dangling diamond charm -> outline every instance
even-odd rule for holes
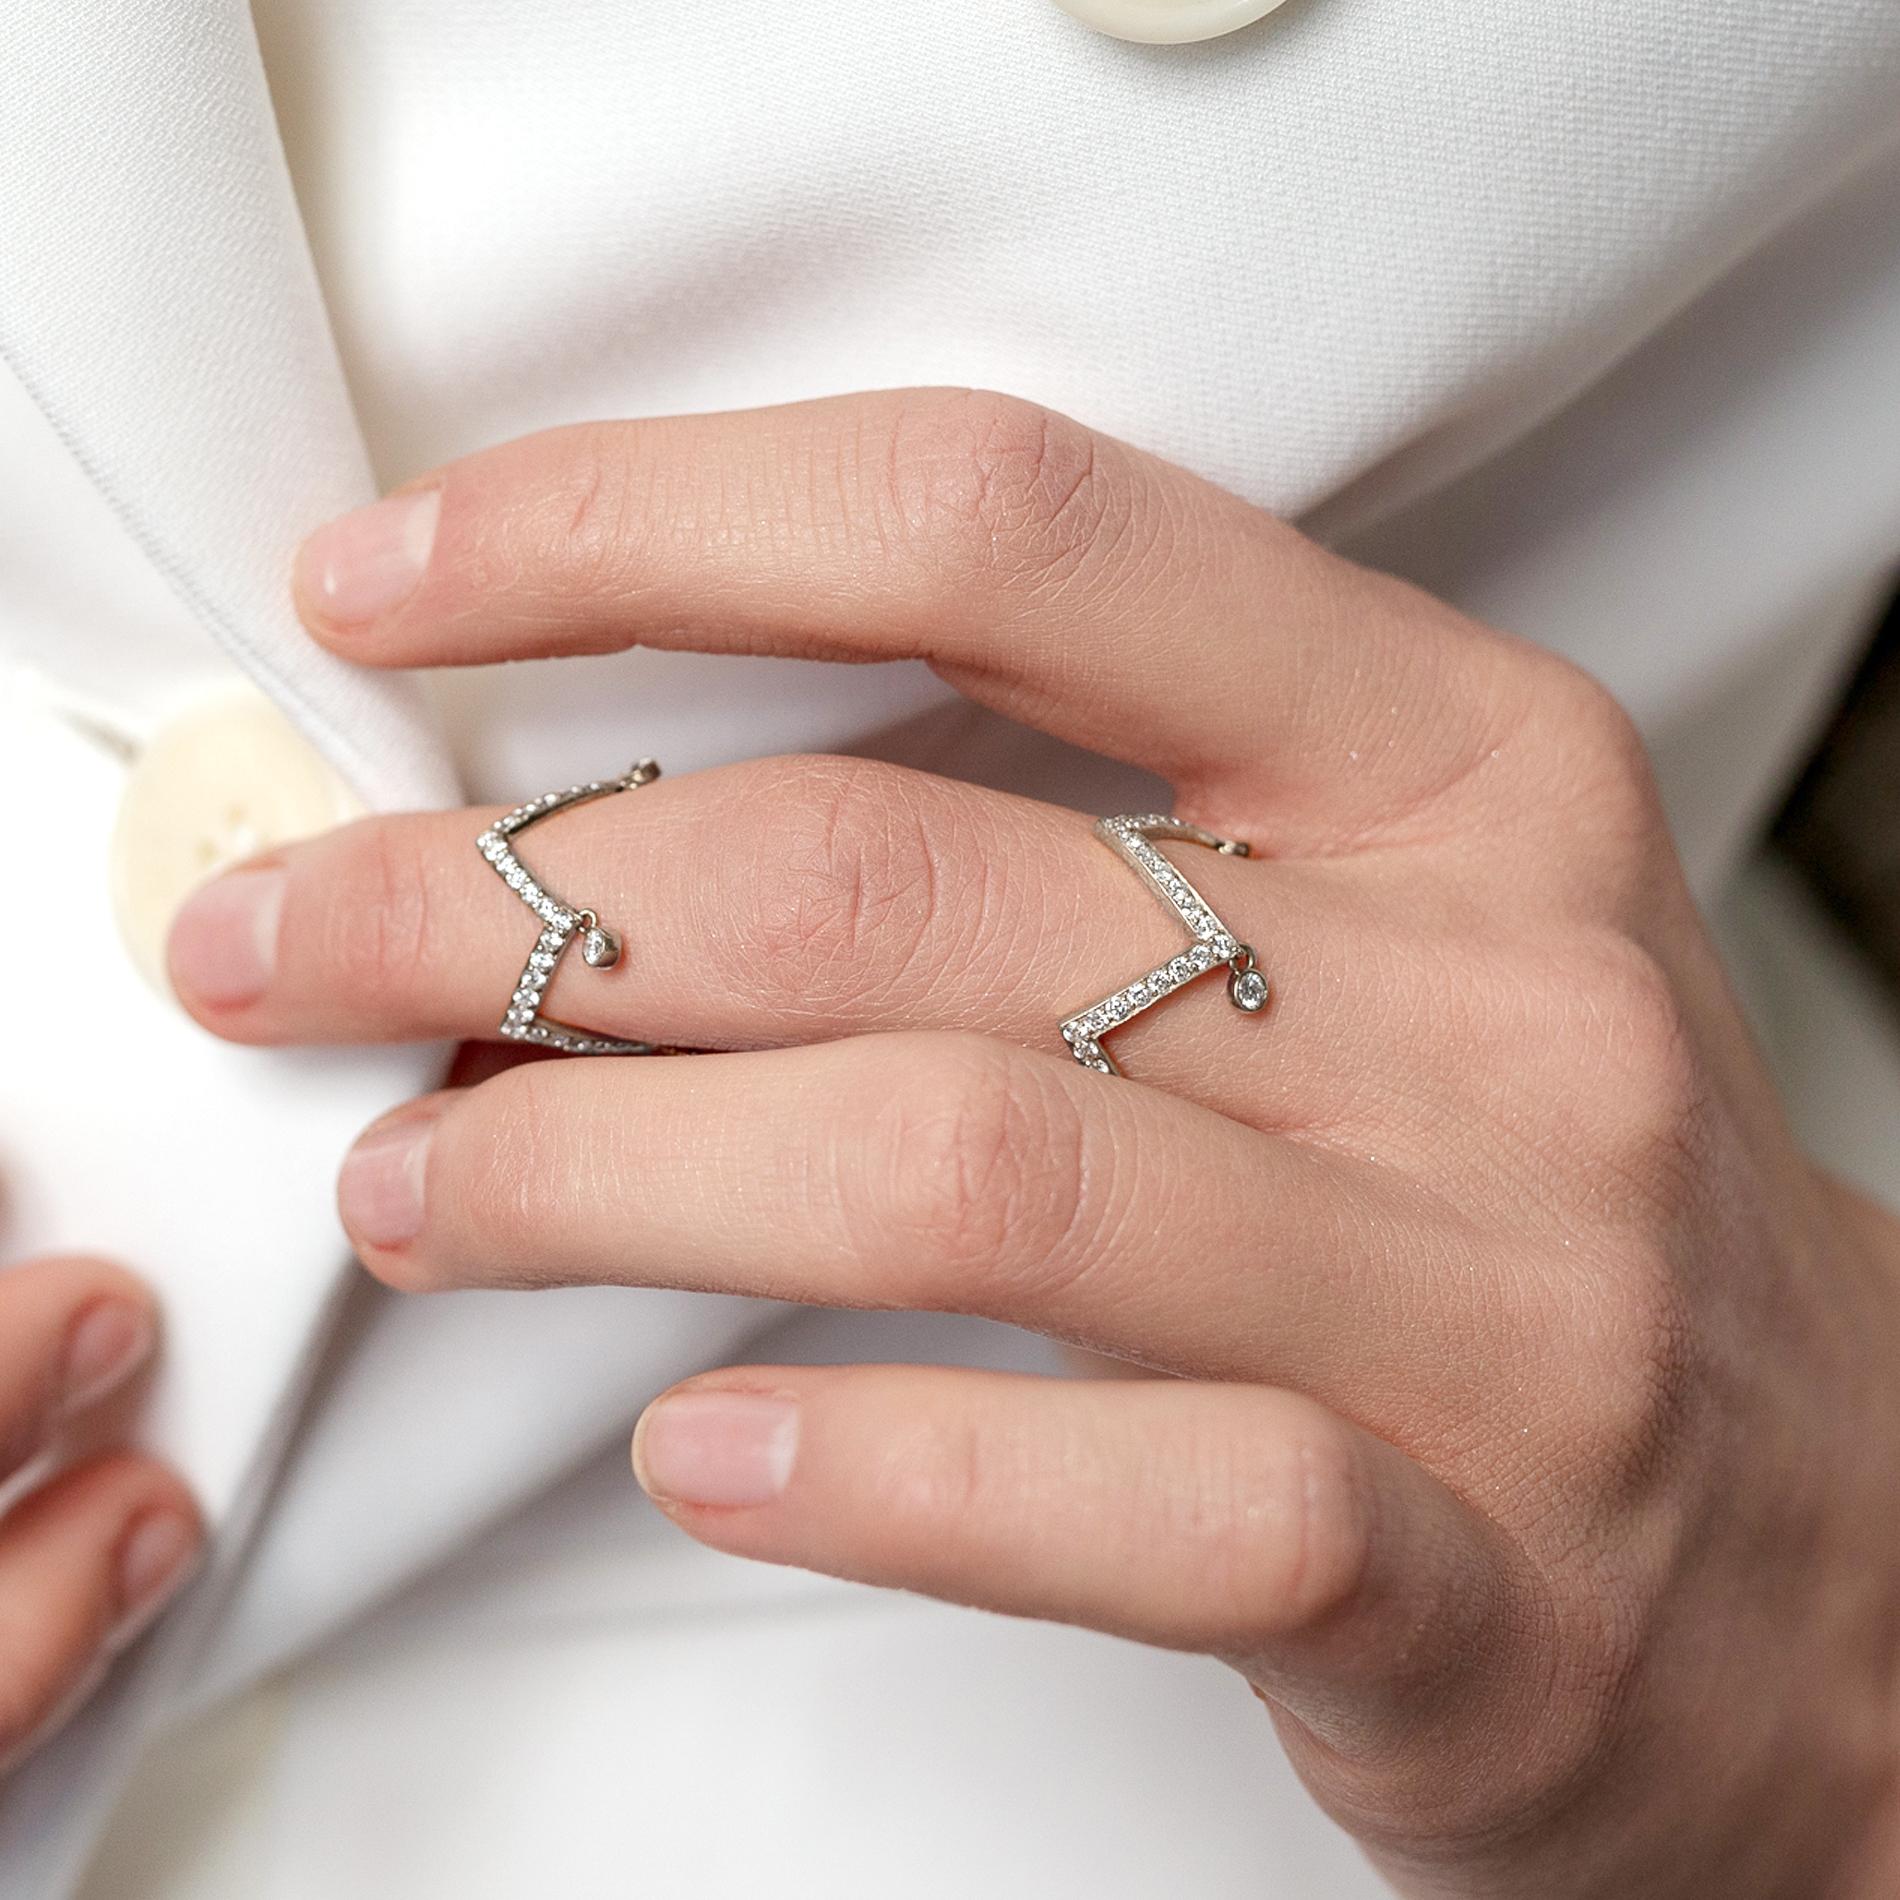
[[[1267,977],[1257,967],[1255,953],[1249,945],[1242,945],[1230,962],[1229,996],[1234,1006],[1246,1013],[1258,1013],[1266,1007],[1271,994]]]
[[[603,969],[612,968],[620,958],[622,946],[619,936],[595,922],[589,923],[582,940],[582,958],[590,968]]]

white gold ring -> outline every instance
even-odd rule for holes
[[[1271,993],[1267,977],[1259,970],[1253,949],[1233,936],[1192,883],[1154,847],[1157,840],[1187,841],[1228,856],[1249,857],[1250,847],[1172,817],[1144,813],[1105,818],[1095,825],[1095,835],[1114,850],[1187,928],[1192,940],[1187,950],[1061,1024],[1061,1033],[1078,1063],[1104,1074],[1122,1074],[1101,1043],[1102,1036],[1206,973],[1226,966],[1230,1002],[1245,1014],[1256,1015],[1266,1008]]]
[[[657,1045],[595,1034],[543,1017],[540,1004],[562,954],[578,934],[584,963],[593,968],[610,969],[621,957],[622,941],[590,908],[568,905],[545,889],[515,854],[510,841],[533,824],[578,805],[649,785],[661,775],[657,762],[641,759],[616,780],[591,782],[547,795],[515,808],[482,834],[476,843],[486,861],[543,925],[499,1028],[502,1037],[571,1054],[590,1055],[644,1055],[658,1053]]]

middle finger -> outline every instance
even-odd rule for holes
[[[1186,926],[1072,812],[883,764],[815,758],[729,767],[584,805],[522,835],[521,859],[568,904],[592,906],[626,938],[624,957],[610,972],[565,955],[546,998],[547,1015],[603,1033],[704,1047],[777,1046],[900,1027],[972,1029],[1060,1052],[1059,1022],[1187,950]],[[198,1017],[229,1039],[260,1043],[408,1040],[494,1036],[539,926],[474,846],[490,815],[462,812],[366,820],[229,875],[194,898],[173,932],[173,978]],[[1196,983],[1119,1031],[1111,1046],[1149,1080],[1253,1121],[1281,1112],[1271,1074],[1338,1069],[1337,1052],[1314,1045],[1337,1034],[1344,1012],[1320,999],[1348,960],[1335,952],[1345,873],[1338,868],[1251,864],[1187,844],[1168,851],[1289,999],[1268,1024],[1235,1016],[1217,979]]]

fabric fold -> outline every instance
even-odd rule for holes
[[[373,479],[340,369],[287,170],[248,12],[240,0],[19,0],[8,12],[0,103],[0,351],[129,532],[215,641],[307,730],[372,807],[452,803],[454,784],[414,683],[353,668],[318,649],[297,627],[286,587],[291,553],[304,531],[374,495]],[[73,668],[106,667],[125,630],[104,626],[95,650],[70,655]]]
[[[0,87],[0,355],[134,542],[218,649],[276,699],[373,806],[444,804],[456,793],[444,752],[411,682],[363,674],[322,653],[297,628],[285,585],[292,548],[308,528],[374,492],[286,171],[248,11],[238,0],[23,0],[9,11]],[[73,1885],[96,1826],[170,1689],[186,1672],[236,1568],[336,1299],[346,1257],[310,1147],[332,1147],[395,1095],[428,1084],[440,1058],[426,1050],[320,1061],[249,1088],[120,964],[103,880],[116,777],[54,718],[11,703],[4,764],[8,794],[51,781],[62,786],[61,837],[49,841],[37,890],[13,880],[23,928],[56,891],[68,931],[115,961],[92,973],[93,1035],[76,1051],[35,1030],[16,1037],[1,1099],[8,1165],[28,1175],[48,1232],[28,1221],[23,1243],[114,1246],[155,1281],[168,1314],[169,1346],[148,1435],[197,1485],[216,1532],[207,1575],[137,1658],[0,1792],[0,1888],[16,1900],[50,1900]],[[165,1100],[178,1127],[198,1127],[163,1170],[130,1166],[125,1143],[97,1167],[85,1136],[36,1101],[52,1064],[102,1061],[102,1099]],[[57,683],[82,694],[105,687],[135,626],[106,621],[59,644]]]

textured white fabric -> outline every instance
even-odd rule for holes
[[[1234,38],[1187,50],[1113,45],[1038,0],[978,0],[925,14],[871,3],[630,9],[620,0],[266,0],[258,7],[278,123],[236,0],[15,0],[0,36],[0,349],[65,446],[20,424],[19,514],[0,553],[0,640],[49,681],[0,765],[13,796],[44,771],[86,776],[49,710],[63,693],[139,723],[228,654],[256,674],[375,803],[438,800],[451,781],[412,694],[328,662],[295,631],[281,589],[290,544],[312,520],[426,464],[517,430],[585,416],[742,404],[882,383],[962,380],[1030,394],[1176,457],[1594,665],[1658,739],[1690,858],[1713,891],[1838,670],[1865,598],[1900,546],[1900,19],[1888,0],[1670,0],[1633,12],[1581,0],[1309,0]],[[179,1700],[194,1707],[345,1620],[616,1435],[654,1385],[739,1345],[764,1314],[711,1301],[606,1294],[399,1304],[363,1292],[304,1418],[259,1550],[229,1606],[200,1593],[212,1636]],[[0,1077],[6,1156],[47,1218],[15,1237],[116,1241],[166,1288],[178,1337],[153,1432],[209,1481],[232,1563],[281,1392],[293,1390],[333,1279],[335,1232],[320,1208],[344,1129],[427,1069],[340,1064],[334,1123],[313,1134],[297,1086],[267,1059],[220,1053],[164,1131],[165,1169],[144,1166],[176,1020],[127,997],[119,1084],[102,1100],[41,1022]],[[937,695],[923,675],[634,655],[432,687],[471,786],[512,796],[653,750],[673,769],[777,748],[851,743]],[[137,1722],[108,1703],[0,1799],[0,1887],[30,1897],[61,1892]],[[219,1234],[228,1162],[192,1128],[242,1123],[260,1204],[281,1192],[280,1219]],[[1050,749],[1001,747],[1007,776],[1106,803]],[[96,866],[97,793],[57,834],[76,888]],[[53,1100],[88,1118],[85,1143],[29,1139]],[[27,929],[31,903],[6,892],[5,921]]]
[[[285,589],[287,552],[301,531],[371,495],[370,478],[309,262],[245,8],[196,0],[19,0],[7,10],[0,76],[0,357],[34,396],[137,543],[208,631],[312,730],[370,803],[441,802],[453,791],[408,682],[364,677],[298,638]],[[69,626],[43,661],[70,684],[112,689],[126,635],[108,619],[86,631]]]
[[[160,714],[167,697],[218,672],[217,648],[242,659],[372,800],[442,800],[454,785],[413,686],[359,678],[300,639],[284,595],[285,561],[299,531],[370,492],[367,466],[335,364],[244,9],[184,4],[43,5],[27,0],[0,23],[0,355],[13,377],[4,399],[10,515],[0,776],[9,810],[47,817],[17,844],[1,912],[11,943],[38,943],[93,1005],[83,1025],[48,998],[18,1011],[0,1081],[0,1156],[11,1248],[91,1243],[145,1265],[167,1296],[170,1373],[157,1392],[149,1432],[190,1471],[222,1531],[194,1600],[102,1698],[8,1786],[0,1808],[0,1890],[29,1897],[63,1891],[147,1719],[228,1588],[340,1284],[340,1247],[322,1176],[352,1127],[434,1071],[426,1051],[246,1065],[200,1047],[114,950],[104,874],[116,778],[46,707],[73,704],[131,733]],[[19,419],[21,389],[41,408],[36,423]]]

